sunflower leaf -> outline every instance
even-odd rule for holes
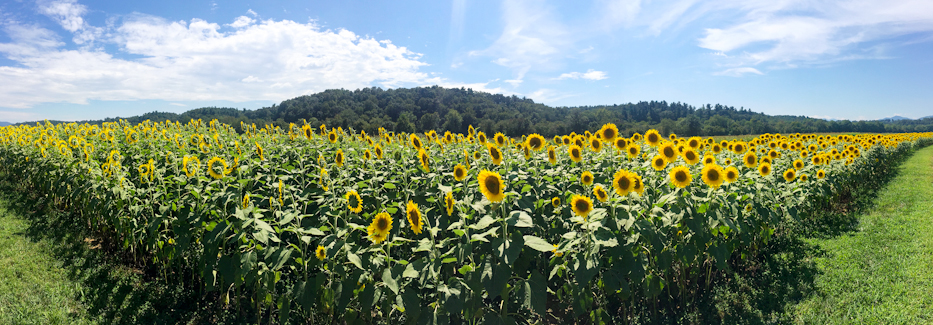
[[[536,250],[540,252],[549,252],[554,250],[554,246],[546,241],[546,240],[536,236],[528,235],[523,236],[524,241],[524,245]]]
[[[531,217],[524,211],[512,211],[506,221],[508,224],[517,227],[521,227],[526,228],[531,227],[534,225]]]

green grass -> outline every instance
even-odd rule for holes
[[[878,195],[873,207],[859,217],[857,231],[826,239],[807,239],[808,244],[820,247],[822,254],[814,255],[813,260],[819,271],[814,282],[814,293],[792,308],[793,322],[818,324],[839,323],[868,324],[916,324],[933,322],[933,146],[918,151],[900,167],[900,173]]]
[[[82,289],[81,284],[68,278],[68,272],[61,261],[54,257],[52,244],[44,240],[34,242],[27,238],[28,225],[23,219],[15,217],[4,204],[0,204],[0,324],[84,324],[92,322],[87,318],[87,307],[78,300]]]

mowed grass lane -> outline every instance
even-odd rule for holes
[[[920,324],[933,323],[933,145],[918,151],[900,167],[900,172],[878,195],[873,206],[860,217],[858,231],[827,239],[809,239],[810,243],[819,246],[826,253],[813,258],[820,271],[815,281],[816,292],[793,308],[794,322],[810,324],[848,323],[857,324]],[[866,178],[865,182],[875,181]]]

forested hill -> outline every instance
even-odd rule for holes
[[[700,135],[732,135],[770,133],[823,132],[920,132],[933,131],[933,119],[888,121],[832,121],[796,116],[771,116],[745,109],[716,104],[697,107],[678,102],[654,101],[612,105],[569,107],[550,107],[527,98],[474,91],[470,89],[433,87],[391,89],[366,88],[353,91],[336,89],[286,100],[279,104],[255,110],[210,107],[195,109],[181,114],[157,112],[122,119],[129,122],[177,120],[185,122],[191,119],[216,120],[237,127],[243,122],[259,125],[273,124],[284,127],[291,123],[308,123],[314,126],[325,124],[329,127],[351,128],[374,133],[380,127],[399,132],[451,131],[465,133],[468,126],[472,125],[489,134],[501,132],[511,136],[533,133],[549,136],[597,129],[606,123],[615,123],[623,135],[655,128],[663,134],[674,133],[685,136]],[[89,123],[116,121],[118,117],[101,121],[85,121]]]

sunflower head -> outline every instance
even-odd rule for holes
[[[578,163],[582,161],[582,148],[579,146],[575,144],[569,146],[568,151],[569,157],[570,155],[571,160]]]
[[[613,187],[618,195],[623,197],[633,190],[635,186],[634,175],[624,169],[620,169],[614,174],[613,179]]]
[[[554,197],[551,199],[551,203],[554,208],[556,208],[560,206],[561,205],[561,201],[560,197]]]
[[[386,240],[393,226],[393,221],[390,215],[386,212],[382,212],[377,214],[374,218],[372,222],[367,229],[369,239],[375,244],[381,243]]]
[[[507,138],[506,137],[503,133],[499,132],[497,132],[494,136],[493,138],[495,145],[501,147],[506,145]]]
[[[335,130],[334,129],[330,129],[332,130],[328,133],[328,139],[331,143],[335,143],[338,139],[338,136]]]
[[[746,152],[747,148],[747,146],[745,142],[740,141],[735,143],[734,143],[732,147],[733,152],[737,154],[742,154]]]
[[[461,181],[466,178],[467,174],[467,168],[461,164],[457,164],[454,168],[453,175],[456,181]]]
[[[823,169],[819,169],[816,174],[818,179],[822,179],[825,178],[826,175],[824,170]]]
[[[752,152],[748,152],[743,156],[743,160],[744,164],[747,168],[753,168],[757,166],[758,160],[757,156]]]
[[[494,144],[490,144],[486,146],[490,157],[492,161],[495,165],[500,165],[503,159],[501,150],[496,146]]]
[[[699,162],[700,158],[698,154],[694,149],[690,148],[688,148],[683,151],[682,155],[684,159],[688,164],[693,165]]]
[[[673,168],[670,172],[669,175],[671,183],[679,188],[683,188],[689,185],[692,181],[692,176],[686,166],[682,165]]]
[[[789,168],[782,175],[786,182],[791,182],[795,180],[796,178],[796,172],[794,168]]]
[[[448,216],[450,216],[453,214],[456,201],[455,200],[453,196],[452,192],[447,192],[444,198],[445,208],[447,212]]]
[[[570,201],[571,207],[575,215],[582,217],[586,220],[587,216],[593,209],[593,205],[592,200],[588,197],[574,194]]]
[[[632,178],[633,182],[633,192],[634,192],[639,195],[639,196],[643,194],[645,189],[642,180],[641,176],[631,172],[630,177]]]
[[[526,147],[534,151],[538,151],[542,149],[546,143],[546,141],[544,137],[536,133],[533,133],[527,137],[525,143]]]
[[[656,170],[659,171],[663,170],[668,164],[667,160],[662,156],[660,155],[656,155],[652,158],[651,163],[652,167]]]
[[[417,205],[412,201],[410,199],[406,205],[406,217],[409,223],[412,230],[416,234],[421,234],[423,226],[421,212]]]
[[[799,179],[801,180],[799,181],[806,182],[808,179],[808,175],[806,174],[800,174]]]
[[[608,198],[608,194],[604,188],[600,185],[596,185],[593,189],[593,193],[596,198],[601,202],[606,202]]]
[[[223,158],[217,157],[212,157],[209,161],[207,165],[208,171],[211,176],[216,179],[220,179],[225,175],[229,173],[227,164]]]
[[[335,154],[335,162],[337,166],[343,166],[344,164],[344,154],[342,150],[343,149],[338,149],[336,153]]]
[[[660,135],[657,130],[653,129],[650,129],[645,133],[644,138],[646,143],[650,146],[654,147],[658,145],[662,140],[663,139]]]
[[[733,166],[730,166],[725,169],[725,181],[729,183],[731,183],[737,180],[739,175],[737,168]]]
[[[430,172],[429,162],[430,158],[426,151],[422,149],[423,150],[419,150],[418,156],[422,169],[426,172]]]
[[[326,259],[326,250],[324,246],[322,246],[318,245],[316,251],[315,250],[315,255],[318,259],[322,261],[325,259]]]
[[[585,171],[581,174],[580,179],[581,183],[585,185],[591,185],[593,182],[594,178],[593,174],[589,171]]]
[[[701,177],[704,183],[705,183],[712,188],[718,188],[723,182],[725,180],[723,168],[716,164],[705,165],[701,172]]]
[[[548,159],[549,163],[553,165],[557,163],[557,157],[556,150],[554,146],[548,146],[547,152],[548,156]]]
[[[612,123],[608,123],[603,125],[601,129],[597,132],[600,136],[602,141],[609,143],[614,143],[619,134],[618,129],[616,125]]]
[[[712,164],[716,163],[716,160],[714,156],[710,155],[705,155],[703,158],[703,164],[705,165]]]
[[[600,139],[594,136],[589,138],[590,147],[592,151],[596,152],[600,151],[602,147],[602,143]]]
[[[771,168],[771,164],[763,162],[764,163],[759,164],[758,169],[760,175],[762,176],[766,176],[770,174],[772,170]]]
[[[362,201],[360,196],[357,191],[351,189],[345,196],[349,210],[355,213],[360,213],[362,210]]]
[[[500,175],[496,172],[486,170],[482,170],[479,174],[477,179],[480,187],[480,190],[487,199],[492,202],[501,202],[504,198],[504,185]]]
[[[675,147],[672,142],[665,142],[658,146],[658,151],[661,156],[669,163],[675,162],[679,154],[678,150]]]
[[[422,149],[423,144],[420,138],[415,134],[410,134],[409,137],[409,141],[410,143],[414,148],[419,150]]]
[[[257,142],[255,142],[257,155],[259,156],[260,160],[264,160],[264,150],[261,145]]]

